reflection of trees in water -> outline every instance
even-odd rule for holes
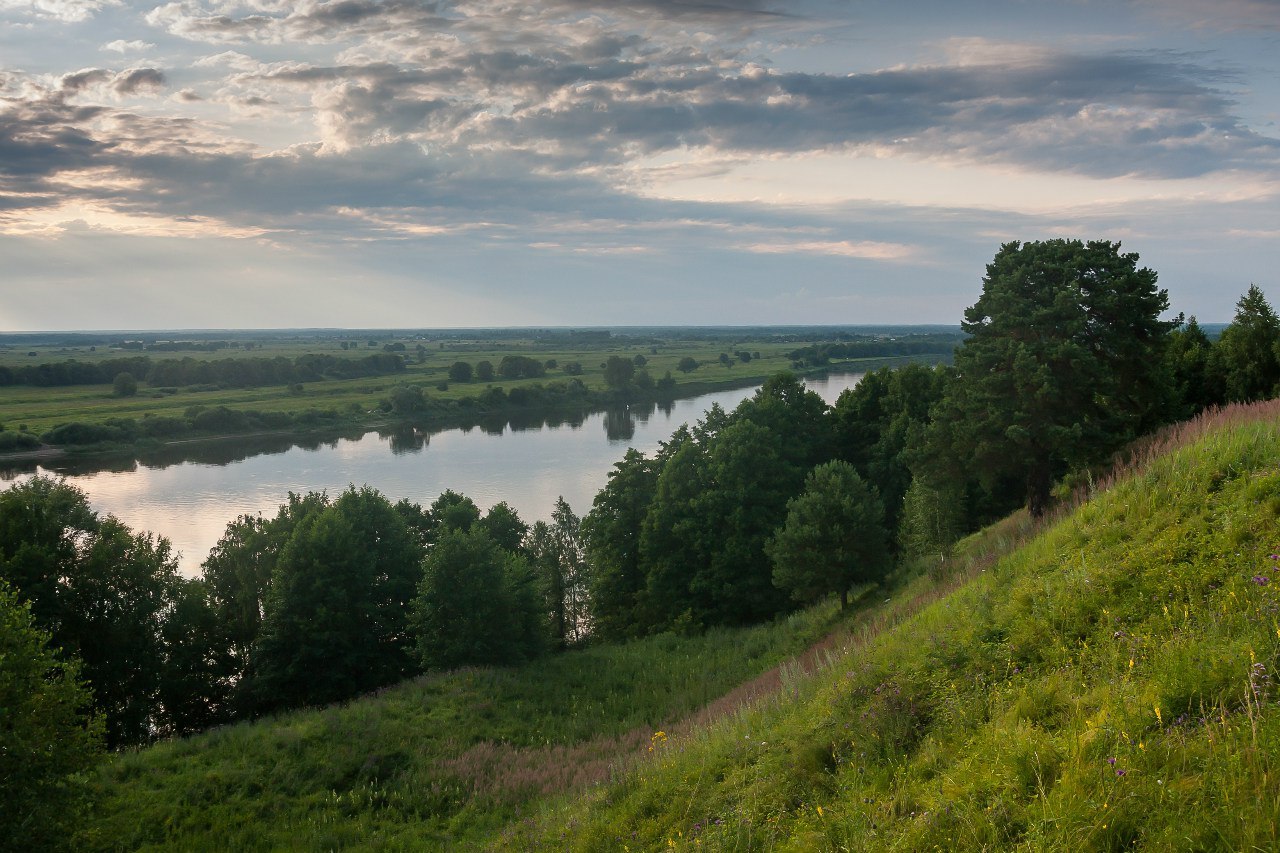
[[[607,438],[611,441],[628,441],[634,437],[636,426],[636,420],[628,408],[621,408],[609,409],[604,412],[603,422]]]
[[[429,444],[429,434],[414,427],[401,427],[383,436],[388,439],[389,446],[393,454],[400,455],[420,452]]]
[[[0,478],[10,479],[44,470],[64,476],[78,476],[101,472],[130,473],[141,467],[160,469],[188,462],[221,466],[239,462],[256,456],[282,454],[294,448],[314,451],[324,447],[336,448],[340,440],[357,441],[367,434],[366,430],[357,428],[322,434],[251,436],[181,442],[131,453],[82,456],[71,455],[48,459],[8,459],[0,468]],[[380,438],[388,441],[394,454],[418,453],[428,446],[432,434],[450,429],[468,432],[478,427],[486,434],[500,436],[509,428],[513,431],[527,431],[561,427],[582,428],[593,409],[544,409],[530,407],[489,414],[475,414],[448,425],[429,428],[423,425],[402,424],[374,430]],[[633,438],[638,423],[646,423],[656,410],[671,414],[673,402],[632,404],[629,408],[604,410],[605,431],[609,439],[621,441]]]

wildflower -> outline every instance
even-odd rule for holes
[[[1112,766],[1116,765],[1116,760],[1118,760],[1114,757],[1110,757],[1106,759],[1108,764]]]
[[[1259,575],[1254,575],[1251,581],[1260,586],[1265,585],[1269,583],[1269,578]]]
[[[1115,771],[1115,775],[1118,777],[1122,777],[1126,775],[1127,771],[1123,769],[1117,768]]]

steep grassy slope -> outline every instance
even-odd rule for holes
[[[810,647],[837,625],[839,615],[832,604],[752,629],[714,631],[696,639],[664,635],[629,644],[567,653],[516,669],[474,669],[425,677],[343,705],[233,726],[117,757],[97,780],[100,805],[75,842],[75,849],[244,850],[329,850],[351,846],[414,850],[484,839],[540,797],[553,797],[601,782],[647,751],[652,733]]]
[[[513,849],[952,850],[956,849],[1101,850],[1272,850],[1280,848],[1280,711],[1276,681],[1280,659],[1280,407],[1274,403],[1208,417],[1162,436],[1110,486],[958,590],[837,656],[821,675],[795,681],[784,695],[700,730],[656,740],[654,758],[569,806],[546,809],[536,820],[509,828],[496,846]]]

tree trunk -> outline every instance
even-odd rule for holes
[[[1027,488],[1027,507],[1030,514],[1033,518],[1040,518],[1047,512],[1050,503],[1052,480],[1048,466],[1039,462],[1028,472],[1026,484]]]
[[[848,594],[847,589],[842,588],[840,592],[840,601],[841,611],[846,610],[847,606]]]

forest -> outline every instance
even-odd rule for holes
[[[653,456],[627,451],[581,519],[562,500],[551,519],[528,523],[502,502],[483,512],[466,496],[447,491],[427,507],[389,499],[370,487],[289,496],[275,516],[232,519],[197,578],[181,577],[167,541],[94,513],[81,492],[57,479],[35,477],[0,494],[0,625],[6,671],[0,705],[14,710],[0,755],[0,845],[58,846],[89,796],[77,779],[105,753],[240,720],[350,699],[423,673],[469,666],[518,664],[576,648],[665,634],[695,636],[720,627],[762,623],[832,596],[845,604],[852,591],[912,572],[942,572],[957,539],[1021,506],[1041,517],[1139,436],[1223,404],[1272,398],[1280,385],[1280,320],[1257,286],[1240,296],[1232,323],[1213,341],[1193,318],[1174,317],[1155,273],[1112,242],[1049,241],[1005,244],[987,267],[979,298],[966,312],[953,364],[878,369],[829,407],[793,373],[779,372],[732,412],[716,408],[675,433]],[[795,352],[798,362],[844,356],[844,349]],[[507,371],[526,374],[536,366],[513,360]]]

